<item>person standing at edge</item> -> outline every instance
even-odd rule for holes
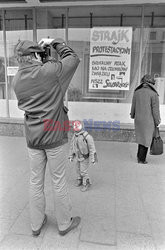
[[[147,164],[146,158],[148,149],[151,145],[152,140],[155,129],[160,123],[161,119],[160,120],[159,101],[158,94],[154,87],[155,81],[151,76],[147,74],[143,76],[141,80],[141,84],[135,89],[134,95],[132,101],[131,113],[130,114],[132,119],[134,119],[136,140],[138,144],[138,146],[137,159],[138,163]]]
[[[67,109],[64,105],[63,99],[70,82],[79,63],[79,59],[75,52],[63,42],[59,39],[54,40],[50,39],[45,39],[41,46],[37,43],[27,40],[20,41],[15,47],[15,55],[19,64],[19,68],[13,80],[14,91],[18,100],[18,107],[25,112],[24,117],[25,133],[30,161],[30,179],[29,196],[32,236],[38,236],[47,220],[45,212],[46,204],[44,190],[45,171],[47,162],[49,167],[54,192],[55,208],[59,234],[64,235],[79,225],[81,219],[79,216],[71,217],[71,203],[68,190],[65,173],[67,157],[64,150],[64,145],[67,141],[68,122]],[[44,47],[49,45],[53,47],[59,56],[61,60],[56,60],[52,58],[48,57],[44,63],[40,60],[44,51]],[[64,125],[64,129],[59,129],[51,126],[57,121],[61,126]],[[49,123],[45,129],[45,121]]]

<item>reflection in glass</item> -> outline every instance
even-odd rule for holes
[[[16,9],[18,10],[8,10],[5,12],[5,16],[6,36],[7,56],[7,63],[8,69],[7,67],[8,77],[8,83],[9,85],[8,90],[9,94],[8,92],[9,99],[16,99],[14,91],[13,92],[12,81],[13,77],[16,71],[16,68],[18,65],[14,56],[14,48],[17,43],[21,40],[33,40],[33,25],[32,10],[20,10]]]
[[[102,7],[74,7],[69,9],[69,21],[68,38],[70,46],[76,51],[81,59],[81,62],[78,68],[70,86],[68,99],[70,101],[76,101],[109,102],[131,102],[132,95],[136,82],[138,78],[139,52],[140,36],[141,16],[141,7],[136,7],[136,17],[131,14],[135,12],[135,7],[113,6],[104,6]],[[130,89],[129,91],[113,90],[94,91],[89,93],[88,85],[89,79],[89,67],[90,45],[90,28],[97,27],[106,27],[133,26],[133,36],[132,45],[131,64]]]
[[[4,49],[3,34],[2,16],[2,14],[0,11],[0,99],[4,99],[5,97],[5,71],[4,56]]]
[[[37,10],[37,40],[39,41],[43,38],[55,38],[53,39],[59,38],[63,38],[65,41],[65,30],[66,22],[65,13],[65,9],[49,8],[43,8],[45,9],[40,8],[38,9]]]

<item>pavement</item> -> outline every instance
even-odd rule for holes
[[[148,155],[148,164],[146,165],[136,163],[136,157],[137,145],[134,143],[102,141],[96,141],[99,163],[90,167],[89,172],[93,182],[90,190],[84,193],[74,186],[75,177],[75,169],[73,163],[68,162],[67,171],[67,178],[73,206],[73,216],[80,215],[82,220],[78,228],[70,232],[65,236],[59,236],[57,229],[57,224],[53,204],[53,200],[50,175],[48,171],[46,172],[45,191],[47,204],[46,208],[46,212],[48,216],[48,221],[38,238],[31,237],[31,232],[29,214],[28,192],[29,172],[29,161],[24,137],[14,137],[0,136],[0,250],[165,250],[165,154],[158,156],[154,156]]]

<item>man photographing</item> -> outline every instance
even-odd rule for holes
[[[54,194],[56,216],[58,225],[59,234],[64,235],[74,228],[78,226],[80,222],[80,217],[72,217],[71,212],[71,204],[65,176],[66,162],[67,158],[65,154],[64,145],[67,141],[67,132],[69,128],[44,130],[44,121],[48,120],[64,124],[68,122],[67,109],[64,105],[63,99],[70,82],[79,63],[79,59],[75,52],[63,42],[61,40],[43,39],[41,45],[28,40],[20,41],[15,48],[15,53],[19,66],[18,71],[13,80],[14,89],[18,102],[18,107],[25,112],[24,118],[25,132],[26,139],[30,161],[30,183],[29,188],[30,210],[32,233],[34,237],[39,235],[43,226],[46,222],[47,218],[45,211],[46,203],[45,205],[44,185],[46,165],[48,161],[48,164],[51,176]],[[59,56],[60,60],[56,60],[48,57],[42,62],[43,55],[47,46],[51,46],[56,51]]]

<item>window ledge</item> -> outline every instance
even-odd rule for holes
[[[24,124],[24,119],[22,118],[14,118],[0,117],[0,123],[4,123],[15,124]]]

